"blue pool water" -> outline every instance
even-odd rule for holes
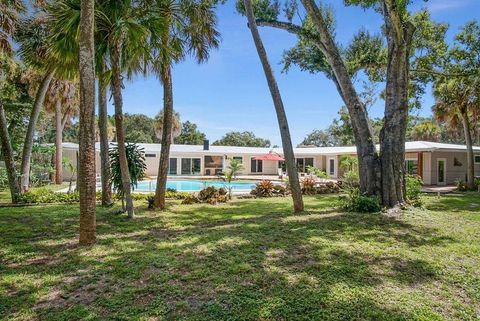
[[[228,184],[222,181],[210,180],[203,181],[199,180],[172,180],[168,179],[167,182],[167,188],[175,189],[178,191],[199,191],[204,188],[208,186],[213,186],[217,188],[227,188]],[[155,191],[156,185],[156,181],[152,180],[152,181],[140,181],[134,191],[150,192]],[[232,190],[252,190],[255,186],[256,182],[232,182],[231,184]]]

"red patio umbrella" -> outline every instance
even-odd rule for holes
[[[284,158],[279,155],[278,154],[271,151],[267,154],[259,156],[253,158],[254,160],[277,161],[284,161]]]

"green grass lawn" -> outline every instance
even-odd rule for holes
[[[197,205],[184,206],[172,201],[166,213],[146,211],[144,203],[138,203],[138,217],[131,222],[124,216],[112,214],[119,208],[98,209],[98,244],[89,248],[78,248],[78,206],[40,206],[20,208],[0,208],[0,320],[306,320],[480,320],[480,198],[477,193],[441,197],[425,197],[425,208],[406,211],[399,219],[377,214],[345,214],[337,209],[338,196],[306,197],[307,212],[301,215],[291,215],[291,198],[252,200],[237,200],[221,206]]]

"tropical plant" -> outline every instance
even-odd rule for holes
[[[304,208],[302,193],[297,171],[289,127],[288,122],[283,103],[278,86],[268,59],[266,51],[257,28],[256,21],[251,0],[243,0],[244,8],[244,12],[247,18],[249,27],[262,65],[272,98],[277,116],[278,124],[280,131],[286,167],[289,178],[290,189],[292,194],[294,213],[302,212]]]
[[[222,178],[227,185],[229,199],[232,199],[232,183],[236,178],[237,174],[244,168],[242,163],[239,160],[231,158],[230,160],[229,158],[229,164],[226,171],[224,173],[222,177]]]
[[[349,190],[346,196],[343,197],[342,202],[342,208],[346,211],[350,212],[365,213],[372,213],[381,211],[381,206],[379,200],[375,197],[370,196],[362,195],[358,188],[354,188]]]
[[[329,177],[327,173],[319,168],[314,166],[308,166],[306,167],[307,173],[308,175],[317,176],[315,177],[321,178],[325,178],[325,179]]]
[[[131,143],[127,143],[125,148],[128,165],[130,181],[130,190],[135,190],[139,180],[145,176],[146,166],[143,148],[138,147],[138,145]],[[110,149],[109,154],[110,162],[110,166],[112,173],[111,182],[114,190],[120,197],[122,201],[122,208],[124,212],[126,211],[125,204],[125,193],[120,160],[120,152],[118,146],[117,146]]]
[[[463,129],[467,151],[467,180],[466,184],[468,189],[475,190],[474,161],[473,144],[472,133],[480,119],[480,81],[478,75],[478,70],[480,67],[480,27],[476,22],[472,22],[463,27],[461,31],[455,36],[455,45],[450,50],[448,54],[448,61],[444,67],[447,74],[453,74],[458,76],[443,76],[437,77],[434,83],[433,93],[435,98],[435,104],[433,108],[433,113],[438,120],[447,124],[449,128],[456,129],[460,127]]]
[[[78,85],[74,82],[54,78],[51,82],[45,98],[45,110],[54,115],[55,125],[55,183],[60,185],[63,181],[62,160],[63,160],[62,149],[63,135],[63,131],[67,122],[70,122],[72,118],[78,116],[78,102],[79,98],[78,91]]]
[[[181,134],[182,130],[182,124],[180,118],[180,114],[174,110],[172,120],[172,124],[171,143],[173,143],[176,138]],[[159,139],[161,139],[163,134],[164,114],[164,110],[161,110],[155,117],[154,122],[154,126],[155,136]]]
[[[153,21],[149,21],[151,30],[159,23],[161,32],[157,33],[152,32],[155,36],[151,38],[150,46],[154,49],[152,64],[154,71],[158,74],[163,86],[163,120],[160,159],[155,196],[155,207],[163,210],[165,206],[165,197],[170,148],[172,141],[174,121],[173,98],[173,84],[171,71],[172,65],[181,61],[188,55],[194,56],[198,63],[208,60],[210,50],[219,46],[219,34],[216,28],[217,20],[213,9],[214,4],[210,2],[200,2],[185,0],[149,0]],[[162,20],[155,19],[161,15]]]

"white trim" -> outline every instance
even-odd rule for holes
[[[327,156],[326,159],[326,164],[327,174],[333,178],[337,178],[338,173],[337,164],[337,157],[335,156]],[[333,160],[334,164],[333,162],[334,166],[333,175],[331,174],[330,169],[330,160]]]
[[[436,169],[437,179],[437,185],[446,185],[447,175],[447,159],[445,158],[437,158],[437,164],[435,171]],[[439,179],[439,162],[442,161],[444,162],[444,177],[443,182],[440,182]]]

